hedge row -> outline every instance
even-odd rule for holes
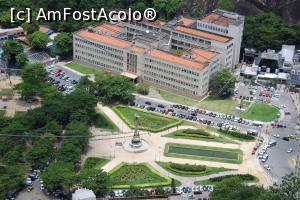
[[[206,166],[202,165],[192,165],[185,163],[187,164],[172,163],[171,161],[170,166],[170,167],[176,170],[178,170],[186,172],[199,172],[206,171]]]
[[[238,138],[246,140],[254,140],[255,138],[255,137],[250,135],[242,134],[238,132],[232,131],[221,129],[219,129],[219,132],[223,133],[223,134]]]
[[[244,181],[255,181],[258,179],[254,176],[249,174],[240,174],[236,175],[229,175],[218,177],[208,179],[212,182],[220,182],[225,179],[228,178],[237,177]]]
[[[207,137],[208,137],[212,136],[207,132],[203,130],[199,129],[186,129],[182,131],[183,133],[188,134],[192,134],[199,135]]]

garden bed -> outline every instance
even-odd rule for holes
[[[258,182],[258,178],[252,175],[248,174],[240,174],[238,175],[229,175],[217,177],[208,179],[208,180],[201,181],[197,181],[193,184],[198,185],[213,185],[220,182],[225,180],[228,179],[232,178],[237,177],[243,181],[243,182],[248,183],[253,183]]]
[[[238,164],[242,163],[242,156],[243,154],[241,150],[237,149],[221,148],[204,146],[192,145],[178,144],[172,143],[168,143],[167,145],[166,143],[164,154],[169,157],[177,157],[191,159],[205,160],[212,161],[231,163],[235,163]]]
[[[157,162],[161,167],[173,174],[180,176],[189,177],[193,177],[206,176],[212,174],[218,173],[226,171],[230,171],[230,169],[228,169],[221,167],[222,168],[209,167],[201,165],[180,164],[176,163],[168,162]]]
[[[178,138],[188,139],[197,140],[201,140],[211,142],[231,143],[232,143],[231,141],[221,136],[216,136],[209,133],[202,129],[182,129],[184,130],[180,130],[172,132],[166,135],[165,136],[165,137]]]
[[[100,128],[105,129],[112,131],[119,131],[118,127],[103,113],[101,112],[102,113],[97,113],[96,117],[93,123],[96,128]]]
[[[176,118],[169,117],[159,114],[147,112],[139,109],[131,108],[132,107],[117,105],[119,106],[114,106],[113,109],[122,120],[131,128],[135,128],[134,124],[134,120],[136,113],[139,117],[139,129],[142,130],[147,130],[153,132],[159,132],[181,124],[183,120],[174,119]]]
[[[115,168],[111,171],[108,173],[112,181],[113,179],[113,188],[129,188],[130,186],[141,187],[155,187],[170,186],[171,183],[171,179],[163,175],[156,171],[147,164],[143,163],[139,164],[132,164],[122,163]]]
[[[100,169],[111,160],[108,159],[95,157],[88,157],[85,161],[83,167],[83,169]]]
[[[279,112],[280,111],[276,108],[272,106],[262,103],[255,103],[251,105],[247,112],[244,112],[240,114],[240,117],[251,120],[261,121],[264,122],[268,122],[272,121],[278,116]]]

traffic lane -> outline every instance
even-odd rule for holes
[[[293,165],[292,167],[291,164],[291,158],[296,158],[297,150],[299,144],[296,140],[285,141],[280,138],[271,138],[276,140],[277,144],[275,146],[271,147],[271,149],[269,153],[269,158],[266,163],[271,167],[271,172],[272,176],[277,180],[274,181],[281,182],[283,176],[290,173],[294,171]],[[287,153],[287,150],[290,148],[294,149],[292,153]],[[273,131],[277,134],[281,131]]]

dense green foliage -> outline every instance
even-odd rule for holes
[[[17,88],[20,91],[22,99],[26,100],[31,99],[33,99],[36,95],[40,95],[43,89],[46,85],[45,81],[47,77],[47,72],[42,64],[27,64],[22,71],[21,76],[23,80],[23,82],[18,85]]]
[[[16,66],[20,68],[24,67],[28,62],[29,61],[27,55],[25,53],[21,53],[17,55],[16,58]]]
[[[235,86],[235,77],[233,74],[232,75],[228,69],[222,69],[215,73],[210,80],[210,91],[213,96],[222,97],[220,98],[225,98],[229,97],[233,93]]]
[[[176,14],[181,6],[183,2],[182,0],[167,0],[169,1],[163,0],[153,0],[154,7],[159,14],[159,17],[167,20],[173,18]]]
[[[227,178],[223,180],[216,183],[214,187],[214,191],[211,194],[211,199],[216,199],[229,200],[233,199],[238,200],[275,200],[273,199],[284,200],[288,199],[291,200],[298,200],[298,197],[300,189],[300,178],[298,178],[292,174],[284,176],[280,186],[275,188],[271,187],[266,190],[262,187],[253,185],[254,186],[248,186],[244,184],[245,178],[237,177]]]
[[[243,134],[238,132],[228,130],[220,129],[219,128],[219,132],[232,137],[242,139],[242,140],[251,141],[255,139],[255,137],[250,135]]]
[[[192,165],[185,163],[187,164],[183,164],[173,163],[171,161],[170,166],[171,168],[176,169],[182,171],[198,172],[204,171],[206,170],[206,166],[202,165]]]
[[[73,52],[73,37],[71,33],[69,33],[63,32],[56,36],[54,40],[55,48],[54,52],[55,54],[60,56],[61,58],[65,58],[71,56]]]
[[[220,10],[221,9],[233,12],[235,11],[235,6],[231,0],[218,0],[218,2],[217,6]]]
[[[2,48],[3,48],[3,52],[4,51],[2,59],[3,59],[7,62],[8,66],[13,66],[15,65],[17,60],[16,60],[18,55],[22,53],[23,53],[24,49],[22,45],[17,41],[13,40],[8,40],[10,41],[5,42]]]
[[[240,115],[240,117],[247,119],[253,120],[266,122],[270,122],[274,120],[280,113],[278,109],[271,105],[270,105],[263,103],[255,103],[251,105],[251,106],[246,112],[242,112]]]
[[[272,13],[262,13],[252,16],[247,16],[245,22],[242,46],[248,48],[255,48],[261,51],[263,51],[267,49],[271,49],[280,50],[282,44],[295,45],[299,48],[300,46],[300,25],[291,25],[286,23],[278,16]]]
[[[47,44],[51,41],[47,34],[42,32],[37,31],[32,34],[30,35],[29,36],[28,38],[30,46],[35,50],[42,51],[47,49]]]
[[[33,22],[29,24],[27,23],[23,23],[22,26],[25,31],[27,35],[29,35],[37,31],[39,31],[39,23],[37,21],[33,21]]]

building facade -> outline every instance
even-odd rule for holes
[[[297,175],[300,179],[300,144],[299,146],[297,156],[295,170],[296,177]]]
[[[245,17],[232,12],[225,11],[220,9],[216,9],[210,14],[204,18],[200,20],[197,20],[197,29],[214,33],[224,36],[231,37],[233,41],[233,49],[232,47],[233,52],[232,63],[234,66],[238,64],[239,63],[241,47],[242,40],[243,36],[244,24]]]
[[[206,49],[195,48],[187,50],[179,55],[172,53],[165,48],[160,48],[161,42],[157,42],[147,43],[150,36],[138,37],[135,38],[127,37],[126,26],[108,24],[104,23],[92,29],[75,32],[73,37],[74,53],[73,58],[75,62],[90,65],[102,70],[106,70],[118,74],[124,75],[141,82],[147,82],[155,86],[178,94],[195,98],[200,98],[207,94],[209,83],[209,77],[220,68],[220,54]]]

